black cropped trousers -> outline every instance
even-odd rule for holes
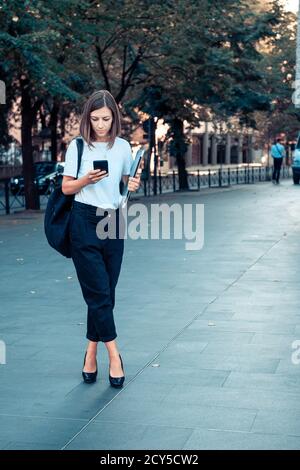
[[[115,210],[108,209],[103,215],[96,215],[97,207],[79,202],[74,200],[71,213],[70,226],[71,254],[84,299],[87,305],[87,339],[97,342],[101,341],[106,342],[114,340],[117,336],[113,312],[115,301],[115,290],[120,273],[124,249],[124,238],[119,234],[118,226],[120,214],[119,209]],[[102,239],[97,236],[97,224],[105,217],[113,217],[117,225],[116,238],[110,238]]]

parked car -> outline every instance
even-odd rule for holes
[[[294,184],[299,184],[300,178],[300,134],[299,134],[297,142],[294,153],[292,165],[293,177]]]
[[[64,162],[55,162],[43,161],[41,162],[34,162],[34,168],[35,172],[34,183],[37,185],[39,194],[50,194],[56,186],[60,186],[63,178]],[[17,176],[10,179],[10,185],[11,191],[13,195],[24,195],[24,180],[23,176]]]

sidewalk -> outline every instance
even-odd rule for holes
[[[205,243],[202,251],[186,251],[182,240],[127,240],[123,265],[117,290],[115,314],[119,348],[123,359],[126,379],[124,388],[119,391],[111,388],[108,381],[108,360],[104,345],[99,343],[97,383],[90,385],[82,383],[81,372],[86,342],[85,335],[86,309],[72,262],[60,256],[48,246],[43,231],[43,213],[15,214],[0,217],[0,243],[2,275],[0,340],[5,341],[7,352],[7,365],[0,365],[0,449],[263,449],[300,449],[300,366],[292,363],[292,342],[300,339],[300,269],[299,258],[300,228],[299,205],[300,187],[285,179],[280,186],[264,183],[203,192],[169,194],[142,200],[147,204],[154,202],[205,204]]]

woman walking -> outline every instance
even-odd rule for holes
[[[115,301],[115,290],[120,272],[124,247],[124,239],[118,232],[120,214],[119,209],[122,198],[120,192],[120,182],[127,184],[130,191],[136,191],[140,184],[140,177],[129,178],[132,156],[130,144],[118,135],[121,133],[121,123],[119,109],[112,95],[106,90],[101,90],[92,94],[84,106],[80,126],[80,134],[84,144],[81,163],[77,180],[77,148],[76,139],[71,141],[66,153],[62,190],[67,196],[75,193],[70,222],[71,254],[84,299],[88,307],[87,320],[87,335],[88,343],[84,358],[82,374],[85,383],[94,383],[98,373],[97,361],[97,346],[99,341],[103,342],[107,348],[109,359],[109,381],[112,387],[122,387],[125,379],[125,375],[121,356],[118,350],[116,340],[117,336],[113,313]],[[116,237],[98,237],[99,223],[109,219],[115,223]],[[93,162],[97,160],[106,160],[108,165],[108,173],[104,170],[94,169]],[[98,207],[102,209],[100,216]]]

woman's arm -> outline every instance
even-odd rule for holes
[[[87,174],[80,178],[76,179],[71,176],[63,176],[62,186],[62,190],[63,194],[68,195],[76,194],[78,192],[84,187],[90,184],[94,184],[104,178],[108,174],[104,171],[98,170],[90,170]]]

